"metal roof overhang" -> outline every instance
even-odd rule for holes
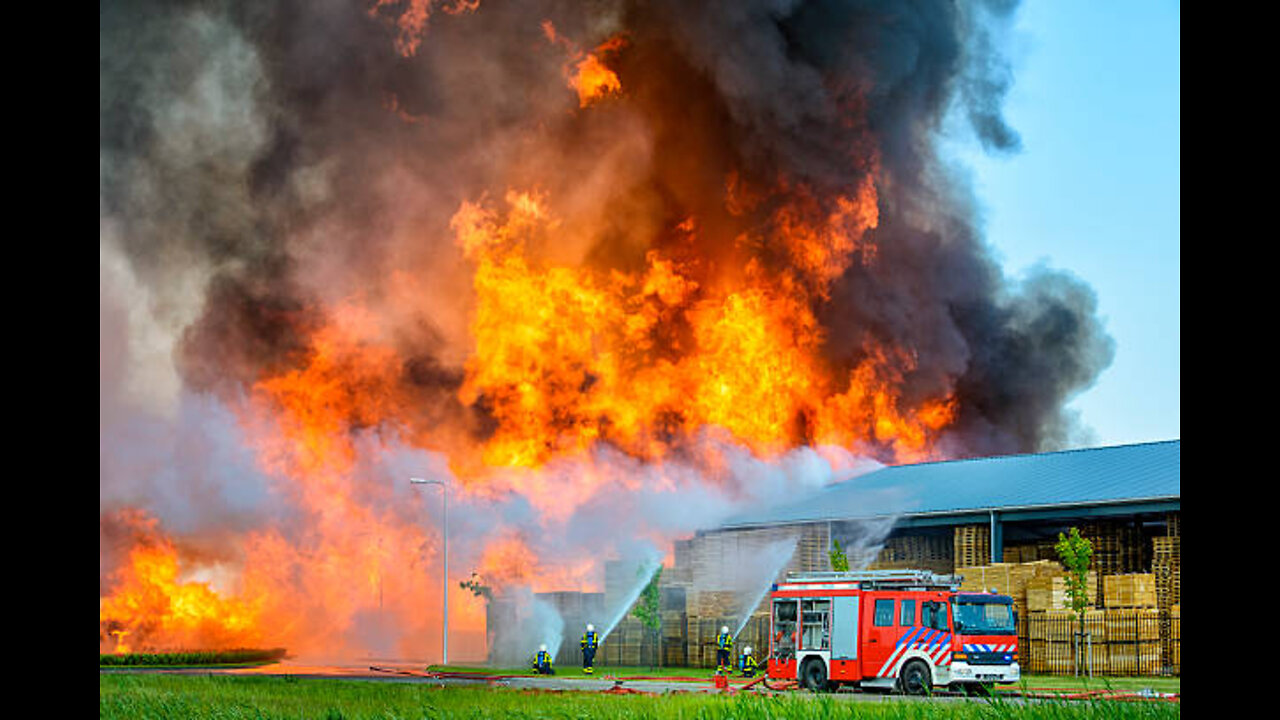
[[[854,517],[828,517],[796,518],[771,522],[749,522],[722,525],[721,530],[747,529],[828,522],[881,520],[896,517],[894,528],[929,527],[984,523],[990,522],[994,514],[1002,522],[1036,521],[1072,518],[1120,516],[1180,511],[1180,495],[1154,498],[1119,499],[1102,502],[1076,502],[1023,506],[999,506],[891,514],[869,515]]]

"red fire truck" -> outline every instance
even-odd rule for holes
[[[767,671],[771,679],[795,679],[812,690],[831,690],[844,684],[922,694],[938,686],[979,692],[993,684],[1019,681],[1016,625],[1011,597],[989,593],[960,591],[960,579],[917,569],[793,574],[772,587],[770,641]]]

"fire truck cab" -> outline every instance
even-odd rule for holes
[[[980,691],[995,683],[1014,683],[1020,679],[1015,618],[1011,597],[987,593],[961,592],[958,578],[919,570],[887,570],[793,574],[772,587],[770,637],[767,673],[771,679],[796,679],[805,687],[817,691],[850,685],[924,695],[939,687]]]

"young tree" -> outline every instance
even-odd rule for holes
[[[641,593],[631,612],[632,615],[640,620],[641,624],[653,634],[657,666],[661,667],[661,631],[660,578],[663,570],[660,565],[647,585]],[[642,577],[647,569],[643,564],[638,570],[637,575]],[[649,667],[654,668],[656,662],[651,662]]]
[[[829,558],[831,567],[833,571],[849,571],[849,562],[847,556],[838,540],[832,539],[832,548],[829,552]]]
[[[1068,536],[1060,533],[1055,548],[1062,564],[1067,571],[1066,584],[1066,592],[1073,618],[1077,621],[1079,634],[1083,637],[1084,627],[1084,612],[1090,605],[1088,578],[1093,552],[1092,542],[1081,536],[1077,528],[1071,527]]]
[[[480,577],[477,573],[473,572],[468,580],[459,582],[459,586],[464,589],[470,590],[474,596],[483,598],[486,602],[492,599],[492,588],[483,584]]]

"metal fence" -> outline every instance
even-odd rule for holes
[[[1180,614],[1153,609],[1090,610],[1085,612],[1083,618],[1074,618],[1064,612],[1033,612],[1020,619],[1019,637],[1020,661],[1024,671],[1033,674],[1138,676],[1180,675]]]
[[[1063,611],[1031,612],[1019,615],[1019,658],[1023,671],[1029,674],[1139,676],[1180,675],[1180,613],[1151,609],[1115,609],[1086,611],[1082,622]],[[645,630],[632,618],[625,619],[609,636],[596,660],[599,666],[642,666],[659,664],[667,666],[715,667],[715,636],[726,621],[665,614],[661,636]],[[767,614],[751,617],[738,637],[736,650],[746,645],[757,647],[757,658],[767,653],[769,621]],[[572,657],[558,658],[558,662],[581,663],[575,637],[561,651]]]

